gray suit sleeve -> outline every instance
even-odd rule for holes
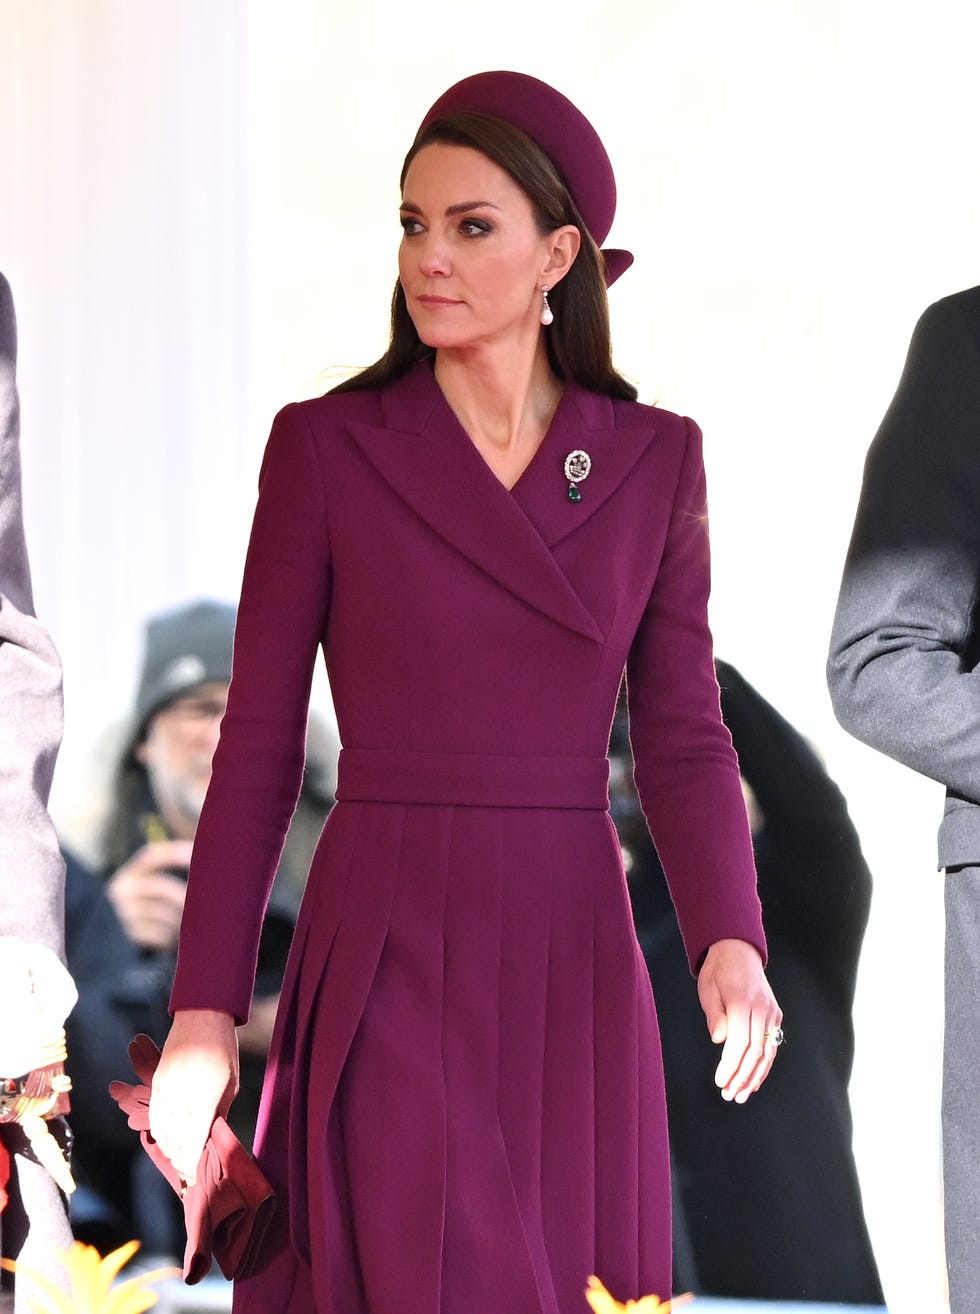
[[[62,730],[61,664],[50,638],[34,616],[29,567],[22,520],[16,357],[16,328],[11,293],[6,279],[0,274],[0,933],[43,945],[63,958],[63,865],[55,832],[47,812],[47,801]]]
[[[827,677],[835,712],[842,725],[861,740],[944,785],[962,799],[980,803],[980,693],[976,617],[980,571],[980,359],[976,330],[980,324],[980,288],[940,301],[926,311],[917,325],[898,390],[870,449],[832,635]]]

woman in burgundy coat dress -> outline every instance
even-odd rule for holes
[[[607,740],[625,666],[639,791],[671,885],[709,1028],[723,1048],[716,1079],[723,1096],[741,1102],[761,1084],[776,1052],[781,1014],[762,973],[764,943],[737,765],[720,713],[707,620],[708,562],[700,435],[693,422],[642,405],[611,365],[605,286],[632,258],[600,249],[616,205],[612,169],[594,129],[562,95],[525,75],[497,72],[464,79],[432,106],[405,163],[392,345],[380,362],[329,396],[284,408],[266,449],[239,613],[232,687],[192,867],[174,996],[175,1020],[153,1088],[152,1131],[185,1177],[192,1177],[212,1114],[235,1090],[235,1028],[248,1014],[261,912],[301,781],[306,706],[317,647],[323,647],[343,745],[335,806],[314,858],[282,996],[256,1147],[281,1203],[255,1272],[235,1285],[238,1314],[576,1314],[593,1271],[620,1300],[669,1292],[671,1258],[666,1120],[656,1013],[632,925],[617,840],[607,812]]]

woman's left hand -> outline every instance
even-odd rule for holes
[[[706,955],[698,977],[698,993],[712,1040],[724,1048],[714,1077],[724,1099],[744,1103],[762,1084],[770,1070],[781,1038],[782,1013],[766,978],[758,949],[743,940],[727,939],[713,943]]]

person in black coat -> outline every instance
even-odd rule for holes
[[[70,1122],[74,1135],[74,1165],[77,1187],[71,1203],[72,1228],[76,1238],[96,1247],[103,1255],[136,1237],[152,1255],[179,1254],[179,1217],[168,1198],[172,1193],[150,1163],[108,1092],[109,1081],[129,1073],[128,1045],[136,1033],[165,1034],[171,977],[146,960],[119,923],[100,878],[66,852],[65,919],[67,961],[78,988],[78,1001],[66,1024],[73,1092]]]
[[[717,662],[724,718],[733,736],[747,798],[770,954],[768,972],[789,1023],[788,1037],[762,1097],[738,1109],[720,1099],[713,1080],[718,1051],[694,1025],[699,1007],[663,874],[633,792],[625,713],[617,713],[611,750],[613,815],[621,838],[638,937],[653,980],[664,1047],[671,1151],[675,1172],[675,1286],[724,1297],[880,1304],[882,1293],[866,1227],[851,1143],[852,1124],[847,1092],[855,1047],[851,1015],[859,956],[869,910],[871,878],[843,797],[808,744],[732,666]]]
[[[947,787],[946,807],[939,833],[938,865],[945,870],[946,933],[943,1098],[943,1150],[946,1256],[952,1314],[974,1314],[980,1296],[980,1101],[976,1092],[980,1065],[980,673],[980,445],[980,286],[943,298],[925,311],[914,332],[901,381],[869,452],[832,635],[828,674],[834,709],[843,726],[861,740]]]

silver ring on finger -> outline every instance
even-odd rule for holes
[[[766,1030],[764,1034],[766,1040],[772,1043],[775,1047],[779,1047],[784,1042],[785,1034],[781,1026],[774,1026]]]

